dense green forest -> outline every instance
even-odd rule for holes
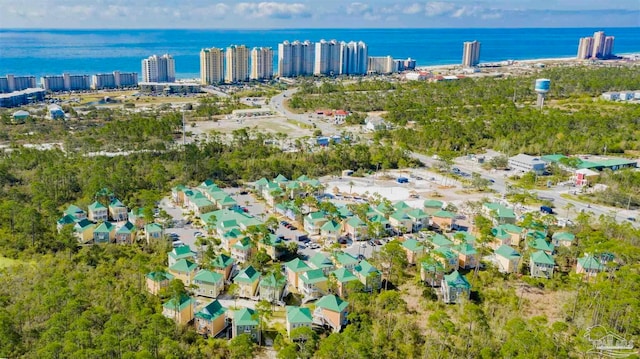
[[[296,109],[313,110],[320,108],[342,108],[354,112],[386,111],[384,118],[397,126],[395,130],[376,133],[378,140],[388,140],[397,145],[415,150],[428,152],[449,151],[473,151],[490,148],[510,154],[523,152],[535,155],[553,153],[602,153],[606,144],[608,153],[622,153],[629,150],[640,150],[640,106],[592,100],[606,91],[635,89],[640,80],[638,66],[597,68],[577,67],[551,68],[529,77],[484,78],[435,83],[413,81],[398,83],[379,81],[363,81],[347,85],[325,83],[317,87],[309,83],[303,85],[298,93],[291,98],[288,105]],[[542,112],[534,107],[536,96],[533,90],[534,79],[544,77],[552,80],[546,108]]]

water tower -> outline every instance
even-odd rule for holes
[[[538,95],[537,100],[537,106],[541,109],[542,109],[546,95],[549,91],[550,87],[550,79],[536,79],[535,84],[535,91]]]

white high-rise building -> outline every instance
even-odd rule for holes
[[[612,36],[606,36],[605,39],[603,52],[602,57],[604,59],[610,58],[613,54],[614,37]]]
[[[577,59],[587,59],[591,57],[592,56],[593,42],[593,37],[584,37],[580,39],[579,44],[577,56]]]
[[[224,81],[228,83],[245,82],[249,80],[249,49],[244,45],[232,45],[227,47],[225,57],[226,61]]]
[[[340,64],[342,47],[340,43],[335,40],[328,41],[322,40],[315,45],[314,75],[336,75],[341,73],[341,62]]]
[[[223,49],[217,48],[206,48],[201,50],[200,55],[200,80],[203,85],[223,83],[224,79],[224,62],[225,58]]]
[[[389,74],[394,72],[394,61],[393,57],[389,56],[382,57],[368,57],[368,73],[373,74]]]
[[[16,76],[9,74],[4,77],[0,77],[0,93],[7,93],[24,90],[28,88],[36,88],[36,78],[33,76]]]
[[[146,59],[142,60],[142,70],[143,82],[175,82],[175,62],[172,56],[165,54],[161,56],[153,55]]]
[[[341,74],[350,75],[363,75],[367,73],[368,59],[368,47],[363,41],[356,42],[352,41],[348,43],[342,42],[340,43],[341,47]]]
[[[464,42],[463,49],[462,65],[465,67],[472,67],[478,65],[480,58],[480,43],[477,41],[470,42]]]
[[[281,77],[285,77],[308,76],[313,75],[315,60],[315,47],[314,43],[307,40],[303,42],[297,41],[292,42],[286,41],[278,45],[278,75]]]
[[[256,47],[251,50],[251,70],[250,79],[255,80],[267,80],[273,78],[273,52],[272,48],[268,47],[265,48],[261,47]]]
[[[603,58],[603,54],[604,50],[606,37],[604,31],[599,31],[594,33],[593,38],[592,58]]]

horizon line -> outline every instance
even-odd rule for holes
[[[528,27],[523,27],[355,27],[351,28],[347,27],[295,27],[297,28],[285,27],[257,28],[222,28],[190,27],[162,28],[154,27],[123,27],[119,28],[115,27],[97,28],[77,28],[71,27],[67,28],[25,27],[0,28],[0,31],[70,31],[95,31],[138,30],[151,30],[155,31],[168,30],[191,30],[214,31],[272,31],[295,30],[464,30],[494,30],[498,29],[507,30],[530,29],[640,29],[640,27],[628,26],[594,26],[550,27]]]

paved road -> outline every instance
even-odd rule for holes
[[[313,114],[296,114],[286,109],[283,103],[286,98],[290,98],[298,90],[296,88],[285,91],[271,98],[268,106],[273,110],[280,113],[285,117],[313,126],[321,130],[324,136],[339,134],[335,127],[327,121],[316,118],[315,119]]]

